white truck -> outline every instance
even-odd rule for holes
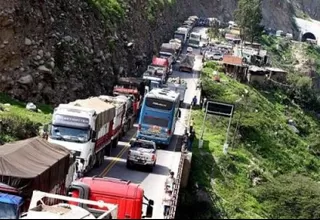
[[[175,77],[177,78],[169,78],[167,84],[165,85],[167,88],[180,94],[180,106],[182,106],[184,101],[185,94],[187,89],[187,83],[179,77]]]
[[[30,205],[27,213],[22,214],[21,219],[117,219],[118,211],[118,205],[108,203],[93,201],[65,196],[47,193],[39,191],[33,191],[33,195],[31,199]],[[46,205],[45,202],[49,200],[61,201],[61,203],[54,205]],[[89,206],[94,206],[106,209],[105,211],[99,209],[89,208]],[[80,204],[78,206],[70,204],[71,202]]]
[[[188,35],[189,30],[187,28],[183,27],[179,27],[175,32],[174,34],[174,38],[177,39],[181,40],[183,45],[186,43]]]
[[[132,140],[130,143],[130,148],[128,152],[127,160],[126,165],[129,169],[133,167],[133,165],[139,165],[146,166],[152,173],[154,166],[155,168],[157,157],[157,149],[156,145],[153,141],[149,141],[140,139],[136,140]]]
[[[112,133],[112,137],[111,139],[112,143],[111,144],[112,148],[116,148],[118,144],[119,140],[123,135],[122,131],[125,114],[125,103],[122,102],[116,99],[115,97],[106,95],[103,95],[99,96],[99,98],[106,103],[115,106],[115,116],[113,120]],[[110,156],[110,151],[107,151],[105,152],[107,156]]]
[[[116,111],[114,105],[109,104],[96,97],[92,98],[77,100],[68,104],[61,104],[54,110],[48,138],[48,142],[60,145],[73,152],[79,162],[84,163],[82,172],[84,173],[92,169],[94,165],[99,166],[103,163],[104,159],[105,151],[110,150],[110,146],[112,135],[112,126]]]

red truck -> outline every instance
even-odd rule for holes
[[[113,90],[113,95],[116,96],[120,95],[124,95],[128,96],[133,95],[134,98],[133,103],[133,110],[136,118],[139,115],[140,109],[143,99],[145,92],[145,88],[146,84],[144,80],[140,78],[132,77],[122,77],[120,78],[119,78],[117,83]]]
[[[57,194],[66,194],[66,188],[73,182],[75,163],[74,165],[75,158],[70,157],[70,151],[58,145],[48,143],[47,141],[39,137],[35,137],[21,141],[10,143],[0,146],[0,178],[2,183],[0,185],[0,217],[6,219],[19,218],[22,213],[28,210],[28,209],[33,190],[39,190],[50,193]]]
[[[76,181],[71,184],[68,190],[68,195],[72,197],[77,198],[85,199],[95,201],[101,201],[107,203],[118,204],[118,219],[140,219],[146,217],[151,218],[153,213],[153,209],[154,201],[147,198],[144,194],[144,190],[137,185],[128,181],[110,178],[105,178],[85,177]],[[100,207],[92,206],[88,208],[98,209],[102,210],[104,209]],[[147,206],[146,210],[145,215],[143,213],[143,205]],[[70,204],[75,205],[79,205],[76,203],[70,202]],[[148,202],[144,204],[144,198]]]

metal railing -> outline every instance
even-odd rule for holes
[[[167,219],[175,219],[176,212],[178,203],[180,188],[181,184],[181,180],[183,171],[185,159],[186,158],[185,149],[183,149],[187,146],[182,146],[181,149],[181,155],[178,170],[175,183],[174,186],[172,195],[173,199],[170,206],[169,215],[164,218]],[[186,118],[187,122],[187,128],[189,127],[191,118],[192,109],[192,105],[191,103],[188,114]],[[178,144],[182,144],[181,141],[181,137],[180,139],[180,143]]]
[[[175,219],[176,211],[178,203],[179,192],[180,190],[181,180],[184,164],[185,159],[185,155],[183,152],[181,155],[178,171],[175,184],[173,189],[173,193],[172,195],[173,199],[170,206],[169,215],[164,219]]]

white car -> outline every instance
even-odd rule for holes
[[[205,57],[206,60],[219,60],[219,61],[223,60],[223,54],[220,52],[208,52],[210,51],[206,52]]]
[[[152,173],[154,166],[155,168],[157,157],[157,148],[155,142],[151,141],[144,140],[138,139],[139,140],[134,140],[130,142],[130,148],[128,152],[127,160],[126,164],[127,168],[131,168],[135,165],[139,165],[146,166]]]

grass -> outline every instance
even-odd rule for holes
[[[223,152],[228,119],[215,116],[209,116],[205,123],[206,127],[204,134],[204,145],[202,149],[197,148],[197,141],[194,145],[194,154],[192,171],[190,182],[191,188],[196,184],[209,193],[211,198],[211,218],[265,218],[268,212],[250,191],[255,188],[253,180],[258,178],[263,182],[269,181],[280,175],[291,173],[297,173],[307,175],[315,181],[320,181],[320,161],[309,149],[319,145],[317,140],[320,134],[320,125],[314,116],[289,101],[288,97],[281,91],[264,91],[238,82],[220,73],[221,83],[213,83],[211,74],[215,65],[209,64],[202,72],[204,90],[210,95],[210,99],[226,102],[233,103],[240,99],[245,89],[249,91],[249,95],[236,104],[235,112],[229,136],[229,147],[227,156]],[[193,114],[197,136],[199,139],[204,113],[200,110],[195,110]],[[203,211],[201,207],[185,214],[192,218],[203,218]],[[300,132],[299,134],[294,133],[287,123],[289,119],[293,119]],[[235,129],[239,121],[238,131]]]
[[[21,102],[14,99],[5,94],[0,93],[0,106],[5,110],[0,112],[0,120],[4,123],[5,127],[3,131],[1,131],[0,136],[0,140],[7,142],[26,138],[23,136],[29,137],[35,135],[39,127],[44,124],[49,123],[51,119],[53,110],[51,106],[40,104],[36,104],[37,108],[41,110],[40,112],[33,112],[26,109],[26,103]],[[9,104],[11,105],[4,105]]]

